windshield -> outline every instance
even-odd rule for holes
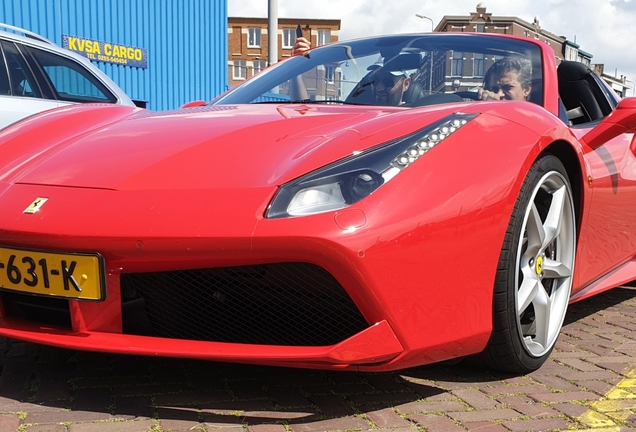
[[[389,105],[416,106],[472,100],[524,100],[542,104],[542,73],[540,48],[533,43],[515,39],[484,35],[430,34],[377,37],[337,43],[316,48],[304,55],[298,55],[274,65],[213,101],[213,104],[282,103],[302,102],[307,103],[331,103],[385,106]]]

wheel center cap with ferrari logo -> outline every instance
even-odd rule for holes
[[[543,256],[538,256],[540,257],[537,257],[535,265],[535,271],[537,275],[541,275],[542,274],[543,266]]]

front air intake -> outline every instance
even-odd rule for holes
[[[124,333],[147,335],[178,339],[253,344],[297,346],[322,346],[335,344],[367,328],[368,324],[342,286],[323,268],[308,263],[284,263],[263,265],[150,273],[124,274],[121,278]]]

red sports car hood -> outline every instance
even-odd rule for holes
[[[360,150],[407,134],[454,111],[450,105],[425,109],[377,108],[341,106],[291,105],[249,105],[245,106],[214,106],[160,113],[145,111],[123,112],[113,118],[100,112],[110,107],[70,108],[63,113],[40,116],[23,125],[28,133],[20,133],[16,130],[0,135],[0,155],[13,154],[11,162],[1,160],[0,182],[124,190],[196,189],[252,187],[266,187],[280,184]],[[63,125],[69,125],[66,133],[58,132]],[[90,115],[82,114],[83,110],[99,111]],[[22,153],[15,157],[18,147]],[[58,133],[51,133],[54,126]]]

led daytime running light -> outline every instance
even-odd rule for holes
[[[422,156],[464,125],[475,116],[462,115],[458,115],[451,119],[425,135],[405,151],[399,155],[392,161],[390,165],[401,170],[405,168]]]

